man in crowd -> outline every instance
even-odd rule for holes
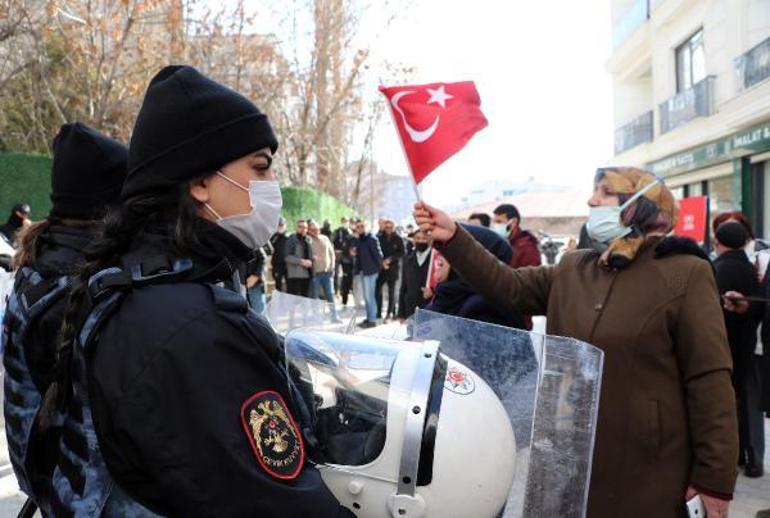
[[[332,243],[327,236],[320,232],[318,225],[313,219],[307,221],[308,227],[308,235],[310,239],[313,258],[313,276],[311,281],[310,296],[315,299],[319,297],[319,292],[323,290],[323,299],[330,303],[331,315],[333,321],[337,321],[336,309],[334,305],[334,292],[332,279],[332,275],[335,269],[335,254]]]
[[[541,257],[536,237],[528,231],[521,229],[521,217],[517,208],[511,204],[500,204],[493,212],[493,222],[491,229],[507,239],[513,250],[513,255],[509,265],[513,268],[541,265]],[[532,329],[532,317],[524,314],[525,327],[528,331]]]
[[[474,213],[469,216],[468,221],[469,224],[486,227],[489,228],[491,224],[491,220],[489,215],[485,213],[480,212],[478,213]]]
[[[342,268],[342,257],[345,244],[350,237],[351,231],[348,221],[348,218],[343,216],[341,219],[340,226],[334,232],[331,239],[334,247],[336,260],[334,278],[334,285],[335,293],[338,292],[340,284],[340,271]]]
[[[765,447],[764,434],[764,422],[761,406],[761,376],[759,366],[754,355],[757,338],[757,331],[763,307],[755,303],[751,306],[750,311],[738,312],[733,310],[737,302],[728,298],[724,304],[724,314],[727,336],[733,360],[733,383],[737,400],[739,440],[739,464],[744,465],[746,477],[755,478],[763,476],[763,463]],[[717,258],[714,262],[715,278],[720,293],[726,295],[755,296],[761,291],[756,271],[743,250],[750,237],[746,228],[736,220],[720,224],[715,233]],[[745,310],[750,308],[742,299],[737,303]]]
[[[296,232],[288,240],[286,244],[286,252],[285,259],[287,267],[287,281],[288,293],[299,296],[308,297],[309,293],[311,280],[313,276],[313,257],[311,244],[307,234],[307,224],[305,220],[298,220],[296,226]]]
[[[30,216],[31,210],[29,205],[24,203],[19,203],[13,207],[6,223],[0,226],[0,233],[10,245],[14,246],[18,232],[25,226],[29,225],[31,223]]]
[[[395,290],[399,274],[399,262],[405,253],[405,246],[403,240],[395,231],[395,222],[392,220],[385,220],[382,231],[378,236],[381,251],[384,257],[382,264],[382,268],[377,279],[375,290],[377,309],[377,319],[381,318],[383,302],[382,295],[382,287],[387,284],[388,292],[388,304],[386,318],[395,318],[396,303]]]
[[[379,272],[382,266],[383,256],[378,239],[369,232],[364,221],[359,220],[356,225],[356,232],[359,236],[357,241],[356,248],[357,267],[359,272],[367,316],[366,320],[360,323],[359,326],[365,328],[375,327],[377,323],[377,307],[375,295],[375,289]]]
[[[275,283],[275,289],[279,291],[286,291],[287,272],[286,257],[286,246],[287,238],[285,234],[286,229],[285,220],[281,217],[278,224],[277,231],[270,237],[270,244],[272,248],[272,255],[271,259],[272,273]]]
[[[247,299],[252,309],[260,315],[264,312],[266,302],[265,291],[264,273],[266,257],[272,248],[269,244],[256,250],[254,259],[247,264],[246,269],[246,277]]]
[[[492,229],[500,235],[508,240],[513,250],[513,257],[510,264],[511,267],[516,268],[526,266],[537,266],[541,265],[541,258],[536,237],[528,231],[521,228],[521,218],[518,210],[514,205],[508,204],[501,204],[493,212],[493,224]]]
[[[414,250],[405,256],[402,272],[401,286],[399,295],[398,318],[402,321],[413,315],[416,309],[424,307],[428,302],[426,283],[430,264],[430,251],[427,238],[423,231],[419,229],[410,236],[414,242]]]

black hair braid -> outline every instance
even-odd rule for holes
[[[181,184],[166,191],[138,195],[131,198],[122,205],[110,208],[106,216],[102,232],[94,241],[86,254],[87,263],[73,276],[73,284],[69,294],[60,335],[57,363],[57,380],[54,391],[45,398],[49,412],[43,412],[49,415],[54,403],[61,410],[68,400],[71,389],[70,368],[79,324],[79,318],[85,308],[89,279],[96,273],[106,268],[119,265],[121,257],[151,224],[165,227],[174,247],[182,253],[202,247],[195,231],[200,204],[189,195],[189,184]]]

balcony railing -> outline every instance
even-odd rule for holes
[[[633,120],[615,130],[615,154],[619,154],[636,146],[653,140],[653,112],[649,111],[639,116]]]
[[[612,40],[613,48],[617,48],[629,37],[634,33],[636,29],[649,19],[649,0],[636,0],[626,12],[614,26],[612,32]]]
[[[737,77],[738,89],[740,91],[747,89],[761,82],[770,77],[770,37],[743,54],[734,59]]]
[[[660,126],[661,134],[670,131],[700,116],[709,116],[713,113],[714,99],[714,76],[708,76],[688,89],[665,101],[659,105],[660,111]]]

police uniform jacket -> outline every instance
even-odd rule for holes
[[[225,516],[326,517],[347,516],[321,480],[319,472],[307,464],[296,410],[291,399],[283,366],[282,344],[265,319],[250,311],[243,296],[215,284],[228,283],[238,265],[249,258],[250,251],[235,237],[214,224],[201,220],[201,230],[195,233],[202,243],[201,252],[192,256],[193,269],[181,279],[129,289],[118,309],[105,322],[89,367],[92,406],[99,443],[111,474],[126,493],[159,514],[177,516]],[[140,265],[145,276],[166,270],[161,258],[178,258],[163,231],[156,229],[146,233],[121,260],[124,267]]]

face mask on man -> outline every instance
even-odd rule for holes
[[[509,228],[507,223],[493,223],[490,229],[499,235],[504,238],[507,238],[509,233]]]
[[[251,211],[246,214],[236,215],[223,218],[206,203],[206,207],[218,218],[217,222],[220,226],[234,235],[247,246],[252,249],[257,249],[263,246],[268,242],[270,237],[277,228],[282,207],[282,197],[278,181],[250,181],[248,188],[241,185],[219,171],[217,175],[241,189],[249,193]]]
[[[630,198],[623,204],[619,206],[603,206],[591,207],[589,210],[589,216],[586,228],[589,237],[595,241],[606,244],[625,236],[632,232],[632,228],[624,225],[621,222],[622,212],[634,202],[660,182],[660,180],[656,180],[645,187]]]

